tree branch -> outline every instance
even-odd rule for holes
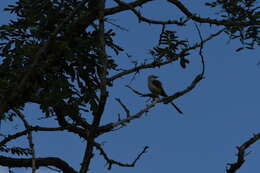
[[[162,102],[162,99],[158,99],[156,100],[155,100],[151,103],[147,105],[146,106],[146,107],[140,110],[140,111],[133,115],[127,117],[127,118],[117,121],[118,122],[109,123],[100,127],[99,128],[97,131],[97,135],[100,135],[110,131],[115,128],[119,126],[124,125],[127,123],[130,123],[132,120],[140,118],[143,114],[147,112],[152,108],[158,103]]]
[[[136,163],[141,157],[144,153],[146,153],[149,148],[150,147],[146,146],[144,148],[132,162],[133,163],[123,163],[109,158],[105,151],[104,150],[101,146],[100,144],[96,143],[95,142],[95,146],[100,152],[100,156],[101,154],[106,161],[108,165],[108,170],[111,170],[112,169],[112,165],[114,164],[122,167],[134,167]]]
[[[33,142],[32,131],[30,130],[31,126],[27,121],[25,118],[25,115],[23,113],[16,109],[13,109],[15,113],[19,116],[22,121],[23,121],[25,129],[29,130],[28,131],[28,140],[29,146],[31,150],[32,160],[32,173],[35,173],[36,171],[36,160],[34,144]]]
[[[69,164],[59,158],[55,157],[48,157],[44,158],[36,158],[36,168],[42,167],[53,166],[58,168],[64,172],[62,173],[77,173]],[[12,168],[31,167],[32,163],[32,160],[30,159],[26,159],[22,158],[22,159],[0,156],[0,165]]]
[[[238,152],[237,154],[237,158],[236,162],[228,164],[229,168],[226,169],[226,172],[229,173],[235,173],[244,163],[245,162],[246,150],[247,149],[256,142],[260,139],[260,133],[256,134],[253,137],[246,141],[241,145],[237,147]]]
[[[130,111],[129,110],[123,102],[118,98],[114,99],[119,103],[124,110],[126,114],[127,117],[131,116],[130,115]]]
[[[108,95],[107,86],[107,77],[106,79],[107,73],[107,63],[108,65],[105,43],[105,27],[104,22],[105,22],[104,18],[105,14],[104,12],[105,6],[105,0],[98,0],[98,10],[99,30],[98,36],[99,38],[99,43],[100,45],[98,53],[100,57],[99,61],[102,66],[100,68],[100,72],[98,72],[98,73],[100,80],[100,92],[99,103],[97,109],[93,113],[94,116],[92,125],[93,127],[94,128],[90,130],[90,137],[88,141],[87,145],[83,159],[80,170],[80,173],[85,173],[87,172],[89,168],[90,162],[93,156],[93,144],[95,136],[96,130],[100,123],[102,115],[104,111],[107,100]]]
[[[143,21],[148,23],[151,24],[159,24],[163,25],[170,24],[175,24],[180,26],[184,26],[185,24],[188,20],[181,21],[173,20],[161,21],[163,20],[157,20],[149,19],[145,17],[143,17],[141,13],[136,10],[136,9],[131,6],[132,5],[124,2],[125,1],[117,0],[113,0],[119,4],[119,6],[126,6],[128,8],[138,17],[139,21]]]
[[[31,126],[30,129],[27,129],[23,131],[15,133],[16,134],[9,135],[6,137],[1,141],[0,142],[0,146],[2,146],[11,141],[17,138],[25,135],[28,134],[29,131],[37,131],[35,132],[40,131],[62,131],[66,129],[62,127],[53,128],[51,127],[45,127],[35,126]]]
[[[107,79],[106,77],[108,72],[107,71],[107,64],[108,64],[106,51],[105,44],[105,28],[104,22],[105,22],[104,18],[105,0],[99,0],[99,38],[100,48],[98,54],[99,52],[100,58],[100,63],[102,64],[102,68],[101,66],[99,76],[100,78],[100,99],[98,107],[96,112],[94,112],[94,116],[93,125],[94,127],[98,127],[99,123],[100,123],[101,117],[104,111],[105,106],[107,99],[108,94],[107,87]]]

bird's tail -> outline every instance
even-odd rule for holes
[[[183,114],[183,112],[176,106],[178,105],[176,105],[172,102],[170,102],[173,107],[181,114]]]

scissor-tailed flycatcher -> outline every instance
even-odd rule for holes
[[[148,87],[149,89],[152,93],[153,94],[156,96],[160,96],[159,95],[166,97],[168,96],[164,90],[162,86],[162,83],[158,80],[155,79],[158,78],[157,76],[153,75],[149,75],[148,78]],[[183,113],[173,102],[170,102],[173,107],[174,105],[174,107],[180,114],[184,114]]]

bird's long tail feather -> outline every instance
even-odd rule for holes
[[[176,105],[172,102],[170,102],[173,107],[181,114],[183,114],[183,112],[176,106],[178,105]]]

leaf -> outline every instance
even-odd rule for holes
[[[190,63],[189,60],[188,60],[183,57],[181,58],[180,59],[180,64],[182,68],[186,68],[186,65]]]
[[[234,51],[238,52],[244,49],[244,47],[241,47],[237,49]]]

